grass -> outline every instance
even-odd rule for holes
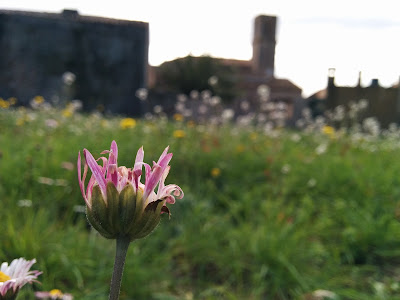
[[[19,299],[33,299],[31,290],[50,290],[56,288],[74,295],[75,299],[107,299],[115,248],[114,242],[103,238],[89,228],[84,214],[78,211],[84,203],[78,186],[76,164],[78,152],[87,147],[96,158],[115,138],[119,147],[119,165],[132,166],[137,149],[144,145],[146,163],[156,160],[167,144],[174,154],[167,182],[179,184],[185,192],[185,198],[170,206],[171,219],[163,218],[157,229],[148,237],[130,244],[122,285],[121,299],[183,300],[188,299],[312,299],[312,292],[319,289],[333,291],[338,299],[400,299],[400,226],[399,222],[400,164],[396,159],[399,149],[396,139],[387,137],[354,141],[349,135],[334,139],[322,134],[280,130],[277,135],[267,135],[256,129],[232,127],[188,126],[183,122],[138,120],[134,128],[120,129],[121,118],[78,114],[64,116],[58,110],[38,111],[8,109],[0,111],[0,229],[0,261],[10,261],[15,258],[38,259],[33,268],[43,271],[39,284],[23,288]],[[174,130],[184,130],[184,137],[174,137]],[[20,200],[31,200],[31,206],[21,206]],[[316,150],[321,145],[326,145],[326,151]],[[211,176],[215,167],[220,171]]]

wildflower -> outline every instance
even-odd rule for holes
[[[175,203],[175,197],[182,198],[184,193],[179,186],[173,184],[165,186],[164,182],[170,169],[169,162],[172,157],[172,153],[168,153],[168,147],[164,150],[157,163],[153,162],[153,167],[143,162],[144,152],[142,146],[137,153],[135,163],[132,169],[117,165],[118,149],[114,140],[109,151],[103,151],[102,154],[109,153],[109,158],[101,157],[97,160],[102,160],[103,166],[99,166],[89,151],[84,149],[83,154],[85,158],[83,177],[81,177],[81,158],[79,152],[78,159],[78,167],[79,183],[82,194],[87,206],[87,217],[92,226],[103,236],[110,239],[114,239],[120,236],[127,236],[131,241],[148,235],[159,223],[161,213],[170,213],[166,205]],[[85,192],[85,179],[88,167],[93,171]],[[145,169],[145,185],[140,182],[143,165]],[[154,191],[158,184],[157,193]]]
[[[53,185],[54,183],[54,179],[45,177],[38,177],[38,182],[42,184],[49,185]]]
[[[72,300],[73,298],[73,296],[71,294],[63,293],[58,289],[54,289],[50,291],[45,291],[35,292],[35,297],[38,299],[42,299],[61,300]]]
[[[307,186],[311,188],[316,186],[317,182],[315,178],[310,178],[307,183]]]
[[[32,205],[32,201],[28,199],[22,199],[17,202],[19,207],[31,207]]]
[[[25,118],[20,118],[22,117],[18,118],[16,121],[16,125],[18,126],[20,126],[24,125],[25,121]]]
[[[236,152],[241,153],[245,151],[245,146],[242,144],[240,144],[236,146]]]
[[[70,162],[65,161],[61,163],[61,166],[63,169],[70,170],[70,171],[74,169],[74,164]]]
[[[6,262],[2,262],[0,269],[0,299],[15,299],[20,289],[27,283],[36,282],[37,277],[42,273],[36,270],[32,271],[28,271],[31,267],[36,261],[35,259],[28,261],[23,258],[19,258],[12,261],[10,265]]]
[[[182,115],[178,113],[176,113],[176,115],[175,113],[173,117],[174,119],[174,120],[179,122],[183,121],[183,115]]]
[[[327,150],[328,145],[324,143],[322,144],[321,144],[318,146],[317,147],[315,150],[316,154],[320,155],[326,152]]]
[[[318,289],[320,290],[315,290],[312,294],[315,298],[316,299],[336,299],[336,294],[334,292],[326,290]]]
[[[144,88],[139,88],[136,92],[135,94],[140,100],[145,101],[147,99],[148,95],[148,90]]]
[[[65,108],[67,109],[62,110],[62,116],[66,118],[68,118],[72,116],[73,114],[73,113],[69,108]]]
[[[216,177],[217,177],[221,174],[221,170],[218,168],[212,168],[211,172],[211,176],[215,178]]]
[[[47,127],[52,128],[57,128],[59,124],[58,123],[55,119],[48,119],[44,121],[46,122],[45,123]]]
[[[109,122],[108,121],[103,119],[103,120],[100,121],[100,124],[102,128],[108,128],[109,126]]]
[[[298,134],[296,133],[291,135],[291,140],[294,142],[299,142],[301,140],[301,136]]]
[[[101,157],[97,159],[102,162],[103,166],[98,165],[96,161],[88,150],[84,149],[83,154],[85,158],[83,177],[81,177],[81,158],[79,153],[77,163],[80,189],[87,206],[87,217],[92,226],[104,237],[110,239],[116,239],[116,253],[113,273],[111,281],[109,300],[118,299],[125,260],[130,241],[144,237],[151,233],[160,221],[161,213],[171,213],[165,204],[175,204],[175,197],[180,199],[184,196],[182,189],[175,184],[165,185],[164,183],[170,169],[169,163],[173,154],[168,152],[169,147],[165,148],[158,161],[151,166],[143,162],[144,152],[142,147],[138,150],[133,168],[128,168],[117,165],[118,152],[117,143],[113,141],[109,150],[101,153],[109,153],[109,158]],[[85,192],[85,183],[88,167],[93,171]],[[143,165],[145,170],[145,184],[141,183]]]
[[[155,105],[153,109],[154,113],[159,114],[163,111],[163,109],[161,105]]]
[[[212,86],[215,86],[218,82],[218,77],[214,75],[212,76],[208,79],[208,84]]]
[[[322,131],[323,133],[331,138],[334,138],[335,136],[335,130],[332,126],[328,126],[326,125],[322,127]]]
[[[55,179],[54,184],[54,185],[59,186],[68,186],[68,181],[64,179]]]
[[[35,96],[33,99],[33,100],[36,104],[40,104],[44,102],[44,97],[42,96]]]
[[[67,71],[62,74],[62,80],[65,85],[70,86],[74,83],[76,79],[76,75],[74,73],[70,72]]]
[[[200,114],[206,114],[208,110],[207,106],[203,104],[199,106],[198,111]]]
[[[246,101],[242,101],[240,104],[240,108],[244,111],[248,111],[250,107],[250,103]]]
[[[5,100],[2,98],[0,98],[0,108],[6,109],[10,107],[10,102],[6,100]]]
[[[253,142],[254,141],[256,140],[258,136],[257,133],[253,132],[250,134],[250,138]]]
[[[291,169],[290,165],[286,164],[284,166],[283,164],[281,171],[283,174],[287,174],[289,173]]]
[[[191,120],[187,122],[187,126],[190,128],[194,128],[195,126],[195,122],[192,120]]]
[[[137,122],[136,121],[135,119],[131,118],[125,118],[120,121],[120,127],[123,129],[133,128],[135,127]]]
[[[194,100],[199,98],[199,92],[196,90],[192,90],[190,93],[190,98]]]
[[[185,137],[185,132],[182,130],[176,130],[173,132],[173,136],[176,138],[181,138]]]
[[[221,103],[221,98],[218,96],[214,96],[210,98],[210,104],[211,106],[215,106]]]
[[[221,115],[221,116],[224,121],[228,121],[232,119],[233,118],[235,113],[233,109],[224,109],[224,110]]]
[[[8,99],[8,101],[10,104],[11,105],[15,105],[17,102],[17,98],[16,97],[12,97]]]
[[[30,102],[30,104],[33,109],[37,109],[43,106],[43,105],[45,101],[44,97],[42,96],[35,96]]]
[[[269,86],[263,84],[259,86],[258,85],[257,92],[258,96],[259,96],[261,101],[265,102],[269,100],[270,94],[270,90]]]

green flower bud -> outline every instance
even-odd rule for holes
[[[115,239],[122,236],[129,237],[130,241],[144,237],[151,233],[159,223],[161,218],[161,212],[169,212],[165,205],[166,200],[158,200],[151,202],[145,207],[143,205],[143,190],[139,188],[136,194],[132,185],[128,183],[119,193],[112,182],[108,182],[106,187],[107,195],[107,205],[98,185],[94,185],[91,200],[92,206],[87,208],[87,217],[90,224],[104,237],[108,239]]]

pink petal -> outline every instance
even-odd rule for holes
[[[87,149],[84,149],[83,151],[85,159],[88,165],[91,170],[93,175],[97,182],[102,192],[104,197],[106,197],[106,185],[107,183],[104,174],[104,170],[101,169],[94,158],[91,154]]]
[[[143,198],[144,202],[147,198],[155,188],[162,176],[163,172],[163,170],[161,166],[157,165],[155,166],[151,172],[152,173],[148,172],[147,164],[146,167],[146,179],[145,188],[143,196]],[[148,173],[150,173],[149,177],[148,174]]]
[[[115,186],[116,188],[118,184],[118,172],[117,165],[115,164],[109,164],[108,167],[107,175],[107,179],[112,181]]]
[[[158,163],[156,164],[160,165],[163,170],[165,170],[165,169],[171,160],[173,155],[174,154],[170,153],[165,155],[164,155],[162,159],[160,158]]]
[[[167,146],[164,150],[159,159],[157,163],[158,164],[160,164],[160,161],[166,156],[169,149],[169,146]]]
[[[85,193],[85,188],[84,186],[85,180],[87,173],[87,164],[85,164],[84,173],[82,178],[81,175],[81,159],[80,152],[78,152],[78,157],[77,166],[79,183],[80,189],[83,197],[87,205],[90,207],[90,205],[87,197]]]
[[[109,164],[117,164],[118,150],[117,144],[114,139],[111,144],[110,151],[109,160]]]
[[[137,190],[138,188],[138,184],[139,184],[142,173],[143,162],[144,154],[143,145],[138,151],[136,156],[134,166],[133,168],[134,186]]]
[[[158,193],[156,194],[160,194],[160,193],[164,188],[165,184],[165,180],[169,172],[170,168],[170,166],[167,166],[164,171],[162,177],[161,177],[158,189]]]

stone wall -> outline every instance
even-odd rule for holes
[[[26,105],[35,95],[40,95],[56,103],[79,98],[82,102],[85,110],[92,110],[102,105],[106,111],[120,114],[133,115],[140,115],[142,111],[140,100],[135,96],[136,90],[147,86],[148,50],[149,31],[147,23],[85,16],[81,16],[75,11],[66,10],[59,14],[10,11],[0,10],[0,98],[17,97],[19,104]],[[75,75],[75,81],[70,85],[65,84],[62,75],[69,71]]]
[[[330,77],[328,80],[328,86],[327,90],[328,92],[326,100],[326,108],[331,110],[340,105],[347,107],[352,101],[357,102],[362,99],[367,100],[368,106],[362,117],[364,118],[371,117],[375,117],[379,122],[382,127],[386,128],[389,124],[393,123],[400,124],[400,88],[396,87],[384,88],[378,84],[365,87],[357,86],[353,87],[337,86],[334,83],[334,78]]]

